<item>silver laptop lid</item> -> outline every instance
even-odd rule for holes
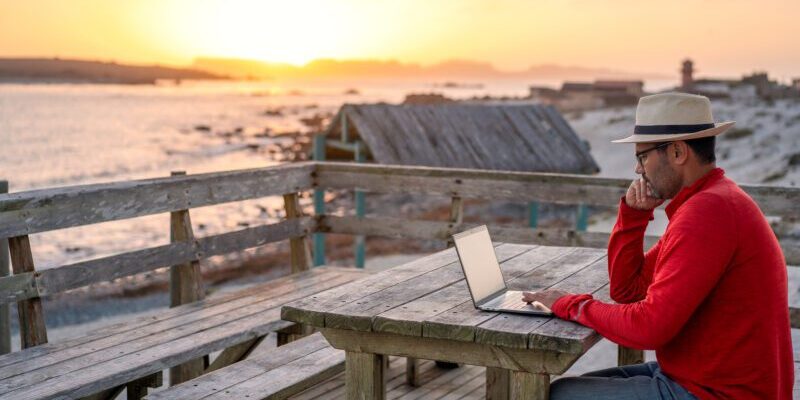
[[[507,288],[486,226],[484,225],[453,235],[456,248],[473,300],[477,305],[487,298]]]

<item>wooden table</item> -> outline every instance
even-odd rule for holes
[[[473,306],[455,250],[451,248],[371,276],[286,305],[282,309],[282,319],[308,324],[320,329],[332,346],[346,351],[346,380],[348,399],[384,399],[386,390],[383,376],[384,355],[392,355],[487,366],[487,398],[520,398],[547,399],[551,374],[561,374],[601,338],[594,330],[560,319],[478,311]],[[606,251],[596,249],[503,244],[495,244],[498,258],[510,289],[539,290],[552,287],[578,293],[595,293],[596,297],[608,299]]]

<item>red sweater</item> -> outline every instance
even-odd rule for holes
[[[665,233],[654,247],[643,255],[643,236],[653,212],[631,209],[622,198],[617,222],[609,239],[608,254],[611,298],[620,304],[603,303],[586,294],[563,296],[553,306],[553,312],[561,318],[575,321],[592,328],[613,342],[636,349],[654,349],[662,372],[701,399],[791,399],[794,379],[793,358],[788,310],[786,265],[776,238],[756,203],[718,168],[680,192],[665,209],[670,222]]]

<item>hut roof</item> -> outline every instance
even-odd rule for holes
[[[440,104],[434,105],[405,105],[372,104],[368,105],[344,105],[328,127],[327,139],[342,139],[342,126],[346,124],[348,141],[360,140],[366,144],[368,155],[378,163],[391,164],[537,172],[581,173],[590,174],[598,172],[599,168],[584,144],[560,114],[551,106],[533,105]],[[347,123],[341,123],[344,116]]]

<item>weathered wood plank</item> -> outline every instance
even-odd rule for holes
[[[546,374],[539,374],[516,371],[510,373],[510,398],[516,399],[549,400],[550,375]]]
[[[201,299],[205,297],[205,291],[203,286],[201,269],[198,260],[191,260],[184,263],[177,264],[170,267],[170,306],[173,307],[193,302]],[[188,210],[179,210],[170,213],[170,243],[191,243],[195,240],[190,215]],[[175,171],[172,176],[180,176],[185,175],[185,172],[179,171]]]
[[[346,163],[325,162],[317,164],[317,181],[320,186],[329,189],[359,189],[372,192],[385,193],[422,193],[470,198],[516,201],[540,201],[565,204],[574,204],[587,201],[592,205],[616,206],[630,184],[629,180],[591,177],[576,175],[516,172],[508,171],[494,171],[450,168],[436,168],[408,166],[359,165],[356,169]]]
[[[597,249],[578,248],[573,252],[515,279],[509,283],[509,288],[513,290],[541,290],[551,287],[565,288],[565,290],[583,288],[579,285],[590,286],[592,282],[581,280],[588,276],[584,271],[597,269],[606,267],[605,252]],[[521,348],[528,348],[529,333],[553,318],[545,317],[521,315],[505,313],[495,313],[494,317],[483,322],[475,328],[475,338],[476,342],[506,347]]]
[[[380,354],[346,351],[346,369],[345,373],[347,397],[349,399],[366,399],[383,400],[386,396],[386,389],[384,377],[384,356]]]
[[[313,163],[307,162],[254,169],[102,184],[88,185],[4,194],[0,194],[0,237],[18,236],[58,229],[143,216],[223,203],[257,198],[306,190],[311,187],[311,173],[315,168]]]
[[[512,398],[510,395],[510,375],[511,371],[504,369],[492,367],[487,367],[485,372],[486,386],[486,400],[506,400]]]
[[[417,220],[410,220],[401,218],[383,217],[379,218],[371,217],[358,218],[346,216],[337,216],[327,215],[319,220],[318,229],[323,232],[353,234],[394,238],[421,239],[447,241],[454,234],[483,224],[468,223],[456,224],[450,222]],[[609,237],[609,233],[597,232],[582,232],[566,229],[538,229],[507,227],[492,225],[487,225],[493,239],[502,242],[525,244],[537,244],[551,246],[564,246],[606,248]],[[647,246],[651,246],[658,241],[658,237],[652,236],[646,236],[645,242]]]
[[[115,335],[125,333],[130,335],[158,321],[164,321],[183,316],[190,313],[229,303],[236,307],[246,304],[253,300],[248,296],[277,296],[292,290],[326,281],[337,276],[349,276],[352,280],[365,274],[351,269],[326,266],[302,273],[276,279],[225,295],[204,300],[177,308],[169,309],[159,314],[155,320],[150,315],[131,319],[122,323],[107,326],[78,337],[57,343],[50,343],[21,351],[0,356],[0,380],[7,376],[8,371],[18,368],[10,366],[24,361],[30,363],[36,358],[45,355],[51,355],[61,351],[78,347],[85,344]]]
[[[203,285],[201,268],[198,260],[192,260],[187,262],[170,266],[170,307],[174,307],[200,300],[205,297],[205,291]],[[170,243],[191,243],[195,241],[189,209],[170,212]],[[207,355],[202,358],[191,360],[186,363],[170,368],[170,385],[175,385],[202,375],[206,366],[207,360]],[[173,171],[172,176],[185,176],[185,171]]]
[[[445,361],[531,372],[562,374],[580,355],[544,350],[518,349],[505,348],[472,342],[466,342],[372,332],[368,334],[350,330],[323,328],[322,333],[333,347],[347,351],[441,360]]]
[[[238,231],[200,238],[191,242],[179,242],[63,266],[38,272],[36,276],[36,288],[28,286],[27,278],[0,278],[0,302],[13,301],[44,296],[140,273],[171,265],[229,253],[304,235],[313,230],[316,221],[309,217],[301,217],[293,220],[246,228]]]
[[[626,179],[604,178],[581,175],[558,174],[429,167],[377,165],[355,165],[351,163],[318,162],[316,171],[318,185],[328,189],[355,189],[384,193],[420,193],[515,201],[538,201],[565,204],[582,204],[615,207],[631,182]],[[742,189],[757,201],[764,214],[797,218],[800,212],[795,206],[800,200],[800,188],[748,185],[741,185]]]
[[[321,334],[316,334],[294,342],[289,346],[278,348],[257,357],[248,358],[232,366],[217,370],[191,382],[182,384],[149,396],[148,400],[185,399],[198,399],[213,393],[221,392],[234,385],[248,380],[292,362],[300,358],[305,357],[329,346]],[[345,355],[341,354],[342,365]]]
[[[290,323],[278,319],[278,307],[287,302],[312,295],[318,291],[332,288],[352,280],[355,275],[339,274],[322,274],[314,277],[313,284],[307,284],[308,279],[299,281],[293,285],[286,283],[271,290],[202,308],[196,306],[199,302],[169,310],[169,318],[161,320],[157,319],[137,328],[122,327],[117,331],[88,342],[64,348],[0,368],[0,393],[9,388],[35,383],[36,377],[58,375],[104,360],[108,357],[118,357],[126,354],[135,353],[154,344],[163,343],[198,332],[201,336],[197,343],[204,342],[202,334],[203,330],[247,317],[251,314],[259,314],[258,320],[265,323],[272,319],[279,322],[272,328],[277,329],[287,327]]]
[[[204,373],[209,373],[231,365],[247,358],[252,351],[261,344],[266,337],[266,335],[250,341],[240,343],[223,350],[203,372]]]
[[[310,251],[305,236],[290,239],[290,251],[292,274],[310,269],[311,265]],[[299,205],[297,193],[283,194],[286,219],[294,219],[304,216]]]
[[[243,318],[220,325],[215,325],[211,328],[166,342],[152,342],[134,352],[104,361],[97,360],[71,373],[62,374],[22,387],[6,388],[0,383],[0,393],[15,397],[24,398],[81,397],[136,379],[221,349],[262,336],[281,325],[277,318],[278,310],[274,308],[274,312],[261,312],[258,318]],[[82,361],[93,357],[83,357]]]
[[[294,293],[284,298],[265,301],[250,306],[238,308],[234,315],[210,317],[188,327],[176,327],[161,334],[126,343],[122,346],[53,365],[0,382],[0,392],[22,397],[71,396],[83,396],[112,387],[120,382],[126,382],[221,349],[262,336],[273,330],[286,326],[286,322],[278,319],[280,303],[309,295],[304,293]],[[330,287],[334,287],[342,282],[325,282]],[[36,378],[36,382],[29,381]]]
[[[617,365],[620,366],[629,365],[640,364],[645,362],[644,352],[645,351],[626,347],[620,345],[618,348],[618,360]]]
[[[515,274],[514,270],[518,268],[514,264],[502,265],[505,274],[509,275],[508,286],[514,290],[530,289],[545,288],[562,280],[585,265],[584,257],[592,257],[591,252],[596,250],[582,249],[576,254],[580,249],[571,248],[540,247],[528,253],[519,261],[528,260],[532,267],[527,271]],[[476,309],[471,300],[467,300],[438,314],[425,319],[423,327],[423,335],[427,337],[449,339],[463,341],[475,341],[479,326],[497,317],[515,317],[507,314],[500,315]],[[530,319],[533,324],[547,318],[525,316],[525,320]],[[515,338],[517,334],[511,333],[511,341]],[[524,284],[520,283],[524,276]],[[507,274],[505,268],[510,269]],[[488,336],[485,340],[491,340]]]
[[[466,302],[472,304],[466,280],[461,281],[396,307],[384,311],[375,317],[373,321],[372,330],[376,331],[414,336],[423,336],[423,327],[429,319],[442,314],[449,315],[448,311]],[[502,246],[522,250],[522,253],[501,264],[503,274],[506,280],[511,280],[539,266],[552,258],[560,256],[564,252],[570,252],[574,250],[562,248],[538,248],[534,246],[505,244]],[[451,333],[458,334],[462,333],[456,329]]]
[[[282,309],[281,318],[288,321],[308,324],[317,327],[324,327],[325,312],[333,308],[353,302],[359,299],[420,275],[449,264],[457,260],[455,249],[450,249],[418,259],[406,264],[392,268],[391,274],[377,274],[323,293],[285,305]]]
[[[453,262],[435,270],[419,275],[413,278],[352,302],[325,312],[325,327],[366,331],[372,330],[373,320],[377,315],[387,310],[398,307],[464,279],[463,270],[458,262]],[[496,256],[500,262],[516,257],[530,249],[526,246],[503,245],[496,247]],[[378,275],[387,276],[393,274],[393,269]],[[417,335],[422,334],[420,329]]]
[[[32,298],[34,299],[25,300],[18,302],[19,328],[21,339],[21,348],[25,349],[47,343],[47,334],[41,302],[40,298]],[[35,268],[29,238],[27,235],[22,236],[12,237],[8,239],[11,262],[14,274],[35,273]]]
[[[558,318],[554,318],[530,332],[529,349],[539,348],[582,354],[601,339],[600,335],[593,330],[589,328],[573,322],[562,320]],[[595,263],[554,287],[573,293],[594,293],[596,298],[606,301],[608,288],[607,260]],[[604,285],[598,289],[598,284]]]
[[[274,369],[245,381],[241,382],[203,398],[208,400],[217,399],[241,399],[245,398],[264,399],[284,399],[297,393],[309,387],[329,379],[345,370],[345,356],[342,351],[326,347],[304,357],[293,361],[281,367]]]
[[[11,352],[11,347],[10,314],[9,305],[0,302],[0,355]],[[10,260],[8,242],[6,238],[0,236],[0,279],[9,276],[11,271],[10,264]],[[0,194],[8,192],[8,181],[4,180],[0,180]],[[0,289],[4,285],[0,280]],[[29,284],[25,287],[31,287]]]

